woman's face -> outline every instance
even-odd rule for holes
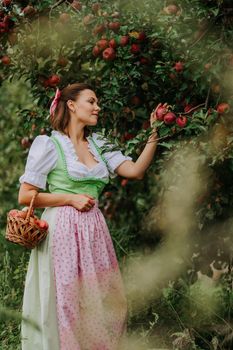
[[[88,89],[82,90],[75,101],[69,101],[73,103],[69,106],[73,113],[72,113],[76,120],[81,122],[85,125],[89,126],[96,125],[98,120],[98,114],[100,110],[100,108],[98,105],[98,101],[94,91]]]

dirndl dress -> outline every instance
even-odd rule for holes
[[[51,193],[87,193],[96,198],[95,205],[88,212],[81,212],[71,206],[51,207],[45,209],[41,217],[49,223],[49,233],[46,239],[37,247],[33,249],[31,253],[26,277],[23,302],[23,318],[21,330],[22,336],[22,350],[120,350],[126,332],[127,312],[127,303],[122,279],[112,241],[105,219],[98,205],[98,197],[108,180],[106,175],[115,158],[115,166],[131,157],[126,157],[119,151],[105,153],[106,157],[101,154],[99,146],[93,136],[88,138],[90,151],[98,162],[97,167],[99,176],[86,176],[87,166],[83,176],[72,176],[69,155],[74,155],[74,149],[68,137],[54,131],[51,138],[45,135],[36,138],[30,150],[24,175],[20,178],[20,182],[27,182],[43,188],[38,177],[43,168],[42,181],[47,182]],[[76,165],[80,172],[80,163],[76,160]],[[101,166],[105,169],[105,173],[100,171]],[[39,328],[34,327],[35,323]]]

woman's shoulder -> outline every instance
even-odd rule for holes
[[[116,145],[106,136],[103,133],[99,132],[93,132],[92,134],[92,138],[99,147],[104,149],[103,150],[104,152],[115,151],[116,149]]]
[[[50,137],[51,136],[45,135],[39,135],[35,137],[30,148],[30,153],[34,152],[47,153],[52,151],[55,150],[55,146],[53,142]]]
[[[36,136],[33,142],[33,143],[40,144],[52,144],[52,141],[49,135],[45,134],[44,135],[40,135]]]
[[[107,140],[105,136],[99,132],[92,132],[91,136],[92,138],[98,145],[99,146],[101,147],[105,142],[106,144]]]

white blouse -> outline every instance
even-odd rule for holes
[[[124,156],[121,151],[111,151],[103,152],[102,156],[104,157],[107,163],[107,167],[90,139],[90,136],[87,137],[88,143],[88,147],[94,158],[98,163],[92,168],[87,167],[84,163],[80,162],[71,139],[67,136],[57,131],[52,131],[52,136],[56,137],[62,146],[66,161],[68,173],[73,177],[80,178],[88,177],[105,178],[109,177],[113,178],[117,175],[115,172],[116,168],[122,163],[127,160],[132,160],[132,158],[128,156]],[[46,188],[47,175],[56,167],[58,156],[55,144],[48,135],[40,135],[35,138],[30,148],[27,160],[24,174],[19,179],[20,183],[28,183],[45,190]],[[100,149],[107,141],[102,135],[93,132],[91,136]]]

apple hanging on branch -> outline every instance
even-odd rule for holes
[[[103,59],[107,61],[113,61],[116,57],[116,51],[111,47],[107,48],[103,51]]]
[[[183,128],[187,125],[188,119],[186,116],[178,115],[180,116],[176,118],[176,124],[181,128]]]
[[[230,108],[229,104],[224,102],[220,103],[217,107],[217,111],[219,115],[221,115],[229,112]]]

